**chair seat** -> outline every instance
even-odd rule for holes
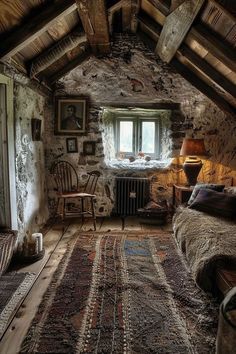
[[[66,193],[58,193],[59,196],[65,198],[71,198],[76,197],[74,198],[78,197],[82,198],[85,197],[89,197],[94,198],[97,196],[92,194],[80,192],[68,192]]]
[[[78,192],[77,197],[83,197],[81,198],[85,197],[89,197],[94,198],[97,196],[92,194],[86,193],[79,193]]]
[[[69,198],[78,197],[79,193],[80,195],[81,193],[74,191],[72,192],[66,192],[62,193],[58,193],[57,192],[58,196],[65,198]]]
[[[52,173],[54,177],[57,190],[57,197],[56,214],[61,215],[63,220],[68,216],[74,215],[75,213],[81,215],[82,221],[84,223],[84,218],[87,214],[92,216],[94,225],[94,230],[96,230],[96,220],[95,207],[96,195],[94,194],[97,183],[98,178],[100,174],[97,170],[90,173],[88,173],[88,177],[85,185],[82,190],[79,190],[78,177],[77,172],[73,166],[69,162],[65,161],[57,161],[52,168]],[[77,199],[79,203],[74,204],[70,202],[70,207],[69,204],[69,200],[72,198]]]

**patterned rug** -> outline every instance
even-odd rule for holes
[[[132,353],[148,354],[155,353],[214,353],[217,324],[218,307],[212,298],[208,297],[196,287],[186,267],[185,262],[177,248],[173,236],[169,233],[161,231],[153,233],[128,232],[118,233],[94,233],[80,234],[75,242],[70,245],[56,272],[22,345],[20,353],[98,353],[102,354],[121,353],[125,354]]]
[[[20,273],[13,272],[4,274],[0,278],[0,340],[10,321],[14,315],[18,307],[19,306],[31,287],[35,279],[35,274],[31,273]]]

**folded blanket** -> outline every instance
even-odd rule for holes
[[[205,292],[214,292],[216,276],[215,278],[216,269],[221,268],[236,268],[236,222],[224,218],[216,217],[207,214],[193,209],[185,208],[180,206],[177,210],[173,218],[173,227],[175,236],[178,243],[183,252],[186,254],[186,258],[196,282]]]

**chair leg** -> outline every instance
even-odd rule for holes
[[[60,200],[62,198],[58,197],[57,200],[56,208],[55,209],[54,216],[53,216],[55,219],[58,214],[59,216],[59,212],[58,208],[59,210]]]
[[[66,198],[63,198],[63,208],[62,219],[64,222],[65,218],[65,214],[66,202]]]
[[[95,232],[96,230],[96,220],[95,209],[94,202],[94,198],[89,199],[91,200],[91,208],[93,220],[94,228]]]
[[[82,225],[84,222],[84,200],[85,199],[81,198],[81,213]]]

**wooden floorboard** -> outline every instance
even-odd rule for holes
[[[123,223],[121,218],[119,217],[107,217],[103,219],[103,223],[101,225],[100,231],[108,232],[113,231],[122,231],[122,227]]]
[[[16,314],[16,315],[7,330],[0,343],[0,353],[9,354],[14,354],[18,352],[20,348],[21,342],[27,332],[29,326],[34,316],[46,290],[50,283],[53,275],[56,269],[66,250],[67,242],[73,242],[73,239],[77,237],[77,231],[79,231],[81,227],[81,223],[75,223],[70,225],[64,234],[51,255],[48,259],[43,269],[39,275],[31,290],[23,302]],[[28,266],[28,270],[34,269],[34,265],[30,265],[32,266]],[[53,237],[51,233],[50,230],[50,237]],[[52,233],[56,232],[52,230]],[[65,226],[63,224],[62,228]]]
[[[136,216],[129,216],[125,218],[124,223],[124,229],[126,230],[130,230],[135,231],[135,230],[139,231],[141,230],[141,226],[139,220]]]

